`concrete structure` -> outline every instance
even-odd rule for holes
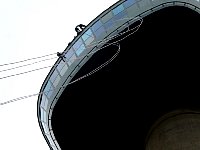
[[[200,112],[196,111],[186,110],[183,110],[179,111],[175,111],[167,114],[161,117],[153,126],[149,133],[149,135],[147,139],[146,150],[196,150],[200,149]]]
[[[88,24],[86,28],[76,37],[73,40],[63,53],[65,57],[63,61],[60,57],[56,62],[47,76],[41,88],[40,92],[42,93],[38,98],[38,119],[40,127],[45,138],[50,148],[50,149],[57,150],[61,149],[57,141],[52,128],[52,114],[54,110],[55,105],[59,100],[65,89],[67,89],[70,82],[73,78],[90,58],[92,57],[91,53],[104,46],[106,43],[101,41],[112,36],[116,36],[126,28],[136,22],[138,17],[142,18],[154,12],[167,7],[180,6],[187,7],[199,13],[200,13],[200,2],[197,0],[180,0],[176,1],[172,0],[123,0],[118,2],[106,10],[96,18]]]

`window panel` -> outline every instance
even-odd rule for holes
[[[111,20],[110,20],[104,24],[104,25],[106,29],[107,30],[108,30],[113,27],[114,23],[112,18]]]
[[[42,121],[42,127],[43,125],[44,132],[48,134],[49,132],[48,128],[45,122],[44,124]]]
[[[43,93],[42,95],[41,106],[44,108],[46,97]]]
[[[68,69],[68,65],[67,67],[66,63],[60,72],[61,76],[63,76],[67,70]]]
[[[41,114],[41,121],[43,122],[47,122],[46,113],[46,111],[45,110],[41,108],[40,110]]]
[[[75,61],[76,57],[75,53],[69,60],[68,63],[69,66]]]
[[[103,33],[104,35],[106,31],[105,30],[103,26],[100,28],[94,33],[97,39],[98,38],[99,39]]]
[[[107,22],[109,20],[113,17],[112,12],[109,12],[109,13],[102,17],[101,19],[103,23]]]
[[[94,41],[94,37],[92,37],[88,38],[85,42],[86,46],[88,46]]]
[[[51,84],[49,80],[44,90],[45,94],[46,94],[46,96],[49,91],[52,85]]]
[[[85,49],[85,47],[83,43],[79,48],[79,49],[76,50],[76,53],[78,57]]]
[[[122,4],[118,6],[112,10],[114,14],[115,15],[116,15],[123,11],[124,9],[124,8]]]
[[[57,67],[58,71],[59,71],[61,76],[63,76],[67,70],[68,68],[68,67],[65,63],[64,61],[61,61]]]
[[[44,94],[43,93],[42,98],[41,105],[43,109],[44,107],[45,111],[47,109],[48,101],[48,100]]]
[[[129,18],[127,16],[127,12],[126,11],[122,11],[124,12],[120,13],[114,17],[115,23],[117,23],[119,26],[119,22],[121,24],[126,22],[129,20],[125,18]]]
[[[48,98],[50,98],[53,92],[53,88],[49,80],[48,82],[44,90],[44,91]]]
[[[46,98],[44,105],[44,109],[47,110],[48,102],[48,100]]]
[[[100,20],[96,22],[92,27],[92,29],[94,32],[99,29],[102,25],[101,21]]]
[[[132,5],[138,1],[135,0],[128,0],[123,3],[125,8],[127,8],[131,6]]]
[[[82,36],[82,38],[85,42],[89,37],[93,37],[93,35],[91,29],[87,30]]]
[[[88,39],[88,38],[91,36],[86,33],[85,32],[82,36],[82,38],[84,41]]]
[[[58,75],[57,69],[56,71],[55,69],[50,78],[50,79],[52,82],[52,84]]]
[[[50,98],[53,92],[53,87],[51,86],[48,92],[47,97]]]
[[[46,111],[43,111],[43,116],[44,114],[43,118],[44,120],[42,121],[46,122],[47,118],[46,117]]]
[[[67,52],[65,55],[66,59],[69,60],[72,56],[74,54],[74,50],[72,48],[68,51]]]
[[[58,84],[61,78],[59,77],[61,76],[57,76],[54,82],[53,83],[53,84],[55,88]]]
[[[83,45],[81,38],[73,45],[73,47],[75,50],[79,48],[81,45],[82,43]]]
[[[41,121],[44,121],[44,113],[43,115],[44,110],[42,109],[40,109],[40,114],[41,112],[40,116],[41,114],[40,118],[41,116]]]
[[[64,61],[61,60],[57,67],[57,70],[60,72],[64,66],[65,65],[66,65]]]

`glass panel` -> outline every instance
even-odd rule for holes
[[[45,133],[49,133],[48,128],[45,122],[44,124],[42,121],[42,125]]]
[[[127,8],[131,6],[132,5],[138,1],[135,0],[128,0],[123,3],[125,8]]]
[[[71,48],[65,55],[66,59],[69,60],[74,53],[73,49]]]
[[[123,11],[124,9],[124,8],[122,4],[120,5],[114,9],[113,10],[114,15],[116,15]]]
[[[102,26],[102,24],[100,20],[96,22],[92,27],[92,29],[94,32]]]
[[[44,94],[42,96],[41,107],[45,109],[46,110],[47,109],[48,101],[48,100]]]
[[[113,17],[112,12],[109,12],[109,13],[102,17],[101,19],[103,23],[107,22],[109,20]]]
[[[127,13],[124,11],[123,12],[119,14],[114,17],[115,21],[115,23],[120,23],[124,23],[128,21]],[[127,18],[127,19],[126,20],[126,18]],[[119,25],[120,24],[118,24],[118,25]]]
[[[79,49],[76,50],[76,54],[79,56],[85,49],[85,48],[84,44],[82,44]]]
[[[88,46],[94,41],[94,37],[92,37],[88,38],[85,42],[86,46]]]
[[[41,106],[42,107],[44,108],[46,97],[43,93],[42,95]]]
[[[85,32],[82,36],[82,38],[85,42],[89,37],[93,36],[91,29],[89,29],[89,30]]]
[[[46,111],[44,109],[40,109],[41,115],[41,121],[46,122],[47,118],[46,117]]]
[[[79,39],[73,46],[73,47],[75,50],[79,48],[81,45],[82,44],[83,44],[81,39]]]
[[[67,67],[69,66],[65,65],[60,72],[61,76],[63,76],[67,70],[69,68]]]
[[[45,98],[44,109],[47,110],[48,102],[47,98],[46,100]]]
[[[84,33],[82,37],[82,38],[84,41],[91,36],[86,33]]]
[[[95,33],[95,36],[98,38],[100,38],[102,34],[106,32],[103,26],[102,27],[98,29]]]
[[[75,53],[69,60],[68,63],[69,66],[75,61],[76,57]]]
[[[113,27],[114,23],[113,24],[113,19],[110,20],[104,24],[104,25],[107,30]]]
[[[58,75],[57,69],[56,71],[55,69],[50,78],[50,79],[52,82],[52,84]]]
[[[50,96],[51,96],[53,92],[53,88],[49,80],[48,82],[44,90],[44,91],[48,98],[50,98]]]
[[[44,121],[44,113],[43,115],[44,110],[42,109],[40,109],[40,114],[41,112],[40,116],[41,114],[41,121]]]
[[[43,118],[44,120],[42,121],[46,122],[47,118],[46,117],[46,111],[43,111],[43,116],[44,114]]]
[[[60,72],[64,66],[65,64],[65,62],[64,61],[60,61],[60,62],[57,67],[58,71]]]
[[[49,91],[51,87],[51,84],[49,80],[44,90],[45,94],[46,94],[46,96]]]
[[[60,80],[60,76],[57,76],[57,77],[53,83],[53,84],[55,88],[58,84]]]
[[[53,87],[51,86],[47,95],[48,98],[50,98],[53,92]]]

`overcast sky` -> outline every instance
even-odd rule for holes
[[[34,63],[43,59],[39,59],[18,64],[1,66],[1,65],[26,59],[45,55],[63,51],[76,34],[74,30],[75,26],[81,23],[86,25],[102,12],[118,0],[80,0],[76,1],[66,0],[0,0],[0,77],[0,103],[16,98],[36,93],[38,93],[42,84],[50,69],[50,68],[22,75],[1,79],[3,77],[51,65],[53,65],[56,59],[54,59],[26,67],[4,71],[3,70],[27,64]],[[48,150],[49,148],[44,139],[38,124],[37,115],[37,97],[38,96],[0,106],[0,150]],[[56,57],[56,55],[47,57],[48,58]]]

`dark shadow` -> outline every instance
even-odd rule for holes
[[[53,112],[52,123],[54,133],[56,138],[62,149],[70,149],[85,148],[89,149],[106,148],[117,148],[121,146],[125,149],[128,145],[139,150],[144,150],[144,143],[145,137],[149,129],[154,122],[156,120],[165,113],[175,109],[199,109],[200,105],[199,94],[200,89],[199,56],[199,40],[198,35],[200,35],[200,15],[190,9],[182,7],[169,7],[154,13],[144,18],[144,21],[140,29],[130,37],[121,42],[121,53],[112,63],[93,75],[67,87],[55,107]],[[87,73],[110,58],[117,51],[116,47],[111,46],[95,54],[77,74],[74,79]]]

